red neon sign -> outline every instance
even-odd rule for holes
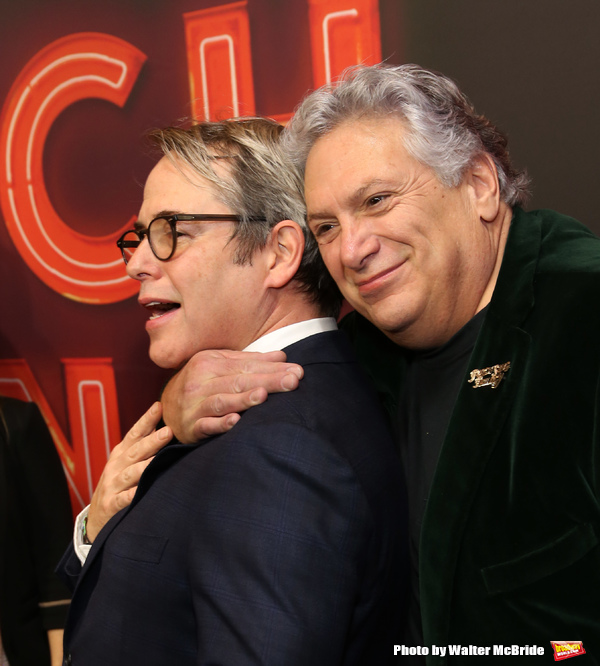
[[[76,514],[89,502],[94,488],[99,479],[111,449],[121,438],[115,381],[111,359],[88,358],[84,359],[62,359],[65,372],[68,411],[71,434],[71,444],[63,432],[27,362],[21,359],[11,360],[0,360],[0,394],[37,403],[48,426],[61,459],[70,490],[73,509]]]
[[[254,85],[253,80],[249,21],[247,11],[247,2],[244,1],[184,14],[184,21],[186,38],[190,92],[194,117],[200,120],[214,120],[255,114]]]
[[[311,46],[313,61],[313,75],[315,88],[330,82],[346,68],[356,64],[372,65],[381,61],[380,29],[378,3],[374,0],[309,0],[311,39]]]
[[[11,238],[31,270],[52,289],[71,299],[98,304],[120,301],[136,293],[137,287],[126,275],[114,241],[131,224],[128,220],[112,234],[101,238],[86,236],[73,230],[59,217],[50,200],[44,183],[43,164],[43,150],[49,130],[57,116],[68,106],[82,99],[96,97],[123,106],[145,60],[145,55],[126,42],[113,36],[96,33],[79,33],[55,41],[39,52],[23,69],[8,94],[0,120],[0,202]]]
[[[0,116],[0,204],[12,241],[31,270],[50,288],[70,299],[96,304],[119,302],[137,293],[137,282],[127,277],[114,241],[132,222],[127,220],[111,234],[100,238],[77,233],[56,213],[45,188],[42,157],[48,132],[58,115],[72,103],[88,98],[101,98],[123,108],[147,56],[130,44],[109,34],[77,33],[50,43],[27,63],[10,89]],[[66,471],[75,510],[88,502],[111,448],[121,439],[115,380],[111,359],[63,359],[70,430],[70,438],[63,433],[26,360],[0,360],[0,393],[37,402],[48,424]],[[250,26],[246,0],[183,14],[193,115],[202,120],[255,113]],[[377,63],[381,58],[378,0],[308,0],[314,87],[333,79],[348,65]],[[291,114],[276,117],[284,123]]]

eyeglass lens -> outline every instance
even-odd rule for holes
[[[169,259],[174,250],[175,238],[175,228],[164,218],[157,218],[152,221],[148,228],[148,235],[150,244],[153,251],[157,258],[164,260]]]
[[[157,218],[151,222],[147,230],[147,234],[152,251],[159,259],[164,260],[169,259],[174,251],[175,235],[174,229],[165,218]],[[129,262],[142,240],[136,231],[130,230],[124,234],[120,241],[120,245],[125,263]]]

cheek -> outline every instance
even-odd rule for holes
[[[211,324],[215,317],[215,312],[218,312],[219,305],[222,301],[223,295],[218,293],[210,283],[197,281],[184,293],[184,320],[191,334],[198,333],[204,327]]]
[[[343,268],[340,259],[339,253],[335,249],[335,241],[327,245],[320,246],[319,250],[324,263],[329,273],[335,278],[343,274]]]
[[[196,260],[183,263],[177,266],[177,271],[172,270],[169,276],[174,292],[181,300],[184,306],[186,311],[197,307],[200,302],[208,300],[207,295],[211,293],[214,287],[214,282],[218,280],[219,273],[217,269],[204,260],[200,256]],[[181,258],[193,259],[191,253]]]

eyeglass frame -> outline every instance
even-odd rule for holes
[[[248,217],[232,214],[175,214],[167,216],[161,215],[153,218],[145,229],[130,229],[124,232],[120,238],[116,241],[117,247],[121,250],[122,258],[127,266],[128,261],[125,254],[125,248],[133,248],[137,249],[146,236],[153,255],[160,261],[167,261],[172,258],[175,253],[177,246],[176,223],[180,221],[197,221],[218,222],[222,221],[239,222],[246,221],[255,222],[266,222],[266,217]],[[170,227],[172,239],[172,250],[166,258],[159,257],[150,241],[150,229],[153,223],[158,220],[165,220]],[[138,236],[138,241],[126,241],[125,236],[133,232]],[[130,245],[127,243],[137,243],[137,245]]]

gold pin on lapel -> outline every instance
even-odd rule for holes
[[[494,389],[497,388],[506,373],[510,368],[511,362],[508,362],[481,369],[475,369],[471,371],[468,382],[473,384],[473,388],[477,388],[481,387],[490,386]]]

